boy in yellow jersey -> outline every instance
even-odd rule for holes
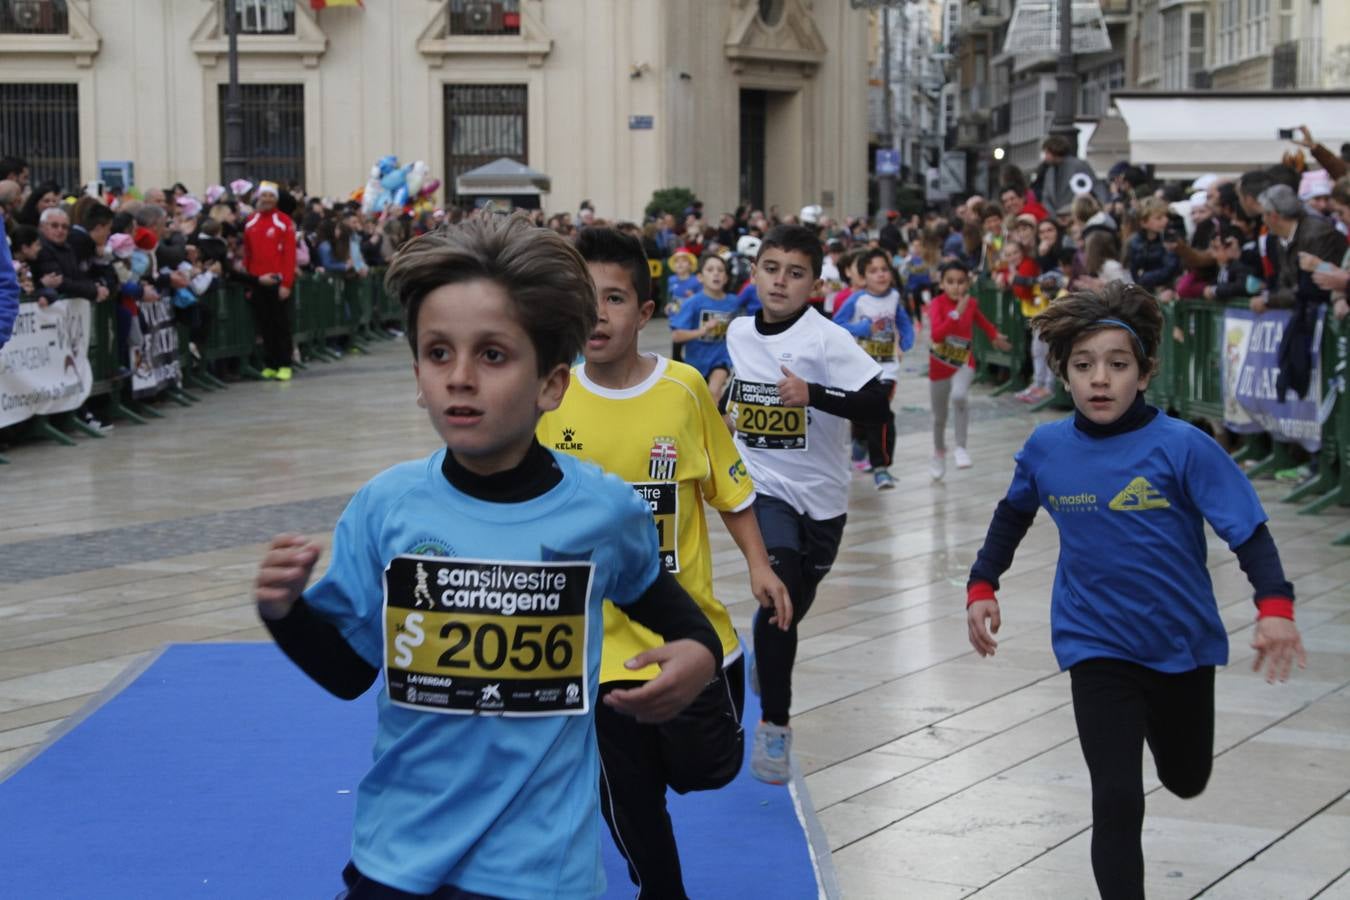
[[[716,509],[747,560],[752,592],[779,628],[789,627],[791,607],[786,588],[774,573],[753,512],[754,488],[702,376],[692,367],[637,350],[638,334],[653,314],[647,262],[640,241],[607,228],[587,228],[576,242],[597,286],[598,322],[560,408],[542,417],[537,434],[544,447],[571,453],[593,462],[632,484],[653,510],[663,563],[711,620],[722,641],[725,669],[681,715],[660,725],[641,722],[603,703],[597,704],[597,734],[601,757],[601,808],[641,898],[685,898],[678,853],[664,799],[668,787],[680,792],[717,789],[735,778],[743,761],[744,740],[740,722],[744,698],[744,657],[727,609],[713,595],[712,561],[703,502]],[[655,666],[630,671],[624,663],[645,649],[662,645],[663,640],[606,602],[600,695],[648,681],[660,672]]]

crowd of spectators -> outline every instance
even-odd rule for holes
[[[1328,151],[1303,128],[1294,149],[1277,164],[1232,177],[1206,175],[1188,183],[1154,183],[1143,170],[1122,161],[1099,180],[1059,136],[1045,141],[1042,164],[1030,179],[1016,166],[1001,169],[996,197],[966,196],[948,207],[905,216],[891,210],[877,229],[862,216],[836,221],[815,205],[790,214],[746,206],[712,217],[697,200],[681,211],[657,213],[642,222],[602,220],[588,200],[574,214],[531,211],[535,223],[571,237],[587,226],[609,224],[639,238],[654,262],[719,254],[727,264],[732,291],[747,283],[755,239],[782,222],[816,228],[826,252],[824,297],[855,279],[849,267],[861,248],[880,246],[891,254],[909,313],[920,318],[943,260],[957,259],[1016,294],[1028,318],[1064,292],[1119,281],[1136,281],[1166,301],[1247,299],[1254,310],[1293,308],[1293,337],[1309,331],[1320,306],[1329,305],[1336,317],[1346,316],[1350,265],[1345,236],[1350,222],[1350,184],[1345,156]],[[117,303],[121,353],[133,339],[138,304],[167,297],[191,333],[193,349],[209,335],[210,319],[196,298],[225,281],[241,282],[254,306],[269,375],[289,377],[290,341],[275,313],[286,302],[296,273],[326,273],[334,278],[361,279],[388,262],[407,239],[475,212],[453,208],[368,214],[354,201],[329,202],[291,186],[241,180],[192,193],[183,183],[133,196],[87,189],[74,196],[55,182],[31,183],[24,159],[0,159],[0,208],[21,294],[42,304],[63,295]],[[294,255],[274,252],[247,237],[249,223],[292,222]],[[1306,347],[1295,339],[1281,356],[1283,380],[1301,394],[1309,386]],[[1048,395],[1052,385],[1038,376],[1020,398],[1034,402]]]

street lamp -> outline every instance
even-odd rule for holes
[[[894,101],[892,83],[891,15],[893,9],[917,0],[849,0],[853,9],[875,9],[880,7],[882,11],[884,121],[885,139],[896,160],[901,159],[899,135],[894,120]],[[886,210],[893,207],[896,199],[898,171],[893,173],[889,167],[884,171],[877,171],[878,203],[878,221],[883,220]],[[905,33],[907,39],[908,31],[906,26]]]
[[[223,114],[224,137],[224,153],[222,163],[223,183],[228,184],[245,176],[245,163],[243,143],[243,115],[238,80],[237,11],[237,0],[224,0],[222,7],[225,15],[228,40],[228,84]]]
[[[1075,124],[1077,83],[1074,66],[1072,0],[1059,0],[1059,32],[1056,74],[1056,89],[1055,112],[1051,127],[1051,134],[1061,135],[1068,140],[1076,156],[1078,143],[1078,130]]]

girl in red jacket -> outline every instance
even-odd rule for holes
[[[1010,349],[1010,343],[981,312],[969,293],[970,277],[968,268],[960,261],[947,261],[940,269],[940,286],[944,292],[934,298],[930,312],[930,394],[934,433],[934,453],[929,471],[935,481],[942,479],[946,471],[945,432],[949,404],[955,411],[955,460],[957,468],[969,468],[973,464],[966,447],[968,428],[968,394],[974,375],[974,360],[972,354],[973,329],[977,325],[986,333],[997,348],[1006,351]]]

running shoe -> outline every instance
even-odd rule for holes
[[[895,489],[895,483],[894,479],[888,470],[879,468],[875,470],[873,474],[875,486],[878,491]]]
[[[1274,477],[1276,481],[1286,483],[1295,483],[1303,481],[1316,474],[1310,465],[1305,464],[1298,466],[1276,471]]]
[[[293,370],[289,367],[282,367],[276,370],[276,379],[283,382],[291,380],[293,376]]]
[[[854,468],[859,471],[863,472],[867,472],[871,471],[867,447],[865,442],[858,440],[852,441],[851,458]]]
[[[770,784],[784,784],[790,779],[790,753],[792,734],[790,726],[780,726],[765,722],[760,722],[755,734],[752,756],[750,765],[752,773],[757,779]]]
[[[945,454],[940,452],[933,455],[930,464],[930,473],[933,480],[940,480],[944,477],[946,469]]]
[[[954,453],[955,465],[957,469],[966,469],[973,467],[973,461],[964,447],[956,447]]]
[[[261,373],[262,378],[271,380],[277,378],[277,370],[273,368],[270,367],[262,369]]]
[[[90,410],[83,410],[77,414],[80,421],[90,428],[101,433],[106,433],[112,431],[114,427],[111,423],[105,423],[98,419]]]

